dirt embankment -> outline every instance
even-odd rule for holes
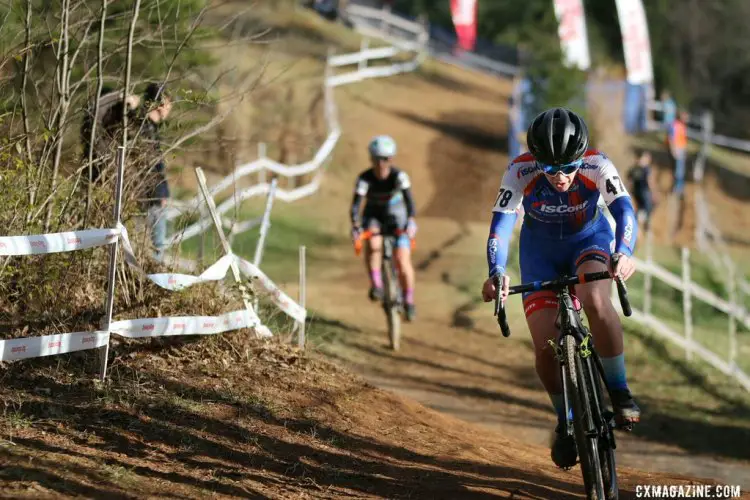
[[[0,496],[7,498],[292,498],[579,498],[578,475],[552,470],[538,447],[526,445],[427,408],[410,399],[380,390],[328,361],[303,356],[288,346],[261,346],[247,342],[246,333],[240,332],[178,346],[117,351],[110,382],[104,386],[87,381],[80,369],[81,356],[59,366],[42,362],[17,364],[3,371],[2,397],[5,402],[0,450]],[[650,476],[624,471],[625,498],[632,498],[633,484],[660,482],[687,483],[685,479]]]

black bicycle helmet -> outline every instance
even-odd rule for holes
[[[532,122],[527,133],[527,144],[529,150],[539,162],[552,165],[562,165],[573,162],[581,158],[589,147],[589,136],[588,129],[583,119],[575,113],[565,108],[553,108],[539,114]]]

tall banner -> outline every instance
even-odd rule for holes
[[[582,70],[587,70],[590,66],[590,59],[584,10],[582,0],[554,0],[554,6],[556,17],[558,21],[558,32],[565,61],[566,66],[574,66]]]
[[[451,13],[457,36],[459,48],[470,52],[474,49],[476,40],[476,24],[477,0],[451,0]]]
[[[623,43],[628,83],[636,85],[653,82],[653,74],[649,35],[645,12],[641,0],[616,0],[616,4]]]

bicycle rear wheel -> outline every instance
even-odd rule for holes
[[[574,432],[587,497],[591,500],[606,500],[601,469],[598,441],[598,437],[594,423],[590,403],[588,381],[583,372],[580,358],[577,354],[577,346],[575,338],[567,334],[563,339],[564,373],[566,380],[567,397],[572,407]]]
[[[384,259],[382,269],[382,274],[384,283],[384,292],[383,305],[387,320],[388,326],[388,332],[391,350],[397,351],[400,347],[401,324],[399,290],[397,278],[391,259]]]

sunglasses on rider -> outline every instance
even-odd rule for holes
[[[391,157],[380,157],[376,156],[372,158],[376,159],[374,160],[380,163],[385,162],[387,162],[391,160]]]
[[[555,175],[560,172],[566,175],[569,175],[575,172],[581,167],[583,163],[583,159],[580,159],[573,162],[561,165],[554,165],[540,164],[540,167],[543,172],[548,175]]]

